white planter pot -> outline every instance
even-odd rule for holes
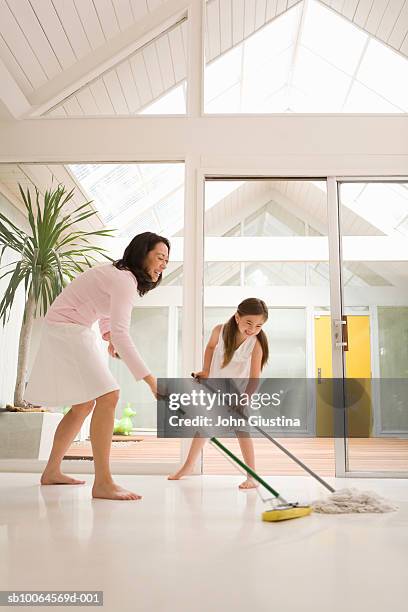
[[[59,413],[46,412],[42,413],[0,412],[0,459],[32,459],[47,460],[51,450],[54,436],[57,426],[64,416]]]

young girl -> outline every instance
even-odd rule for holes
[[[203,370],[194,374],[194,378],[231,378],[256,379],[260,377],[261,371],[268,359],[269,354],[267,337],[261,328],[268,318],[268,312],[266,304],[261,299],[249,298],[240,303],[235,314],[229,319],[225,325],[218,325],[213,329],[205,351]],[[194,437],[187,458],[182,468],[167,478],[171,480],[178,480],[184,476],[192,473],[196,461],[206,442],[206,438],[200,437]],[[247,434],[240,433],[238,439],[245,463],[254,470],[255,468],[254,450],[252,440]],[[249,489],[257,486],[252,479],[248,478],[238,486],[242,489]],[[245,388],[249,393],[250,383]]]

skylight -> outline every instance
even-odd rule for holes
[[[386,235],[395,236],[399,233],[403,235],[408,235],[407,227],[405,222],[408,217],[408,192],[405,184],[391,183],[345,183],[341,185],[341,203]]]
[[[157,100],[140,111],[140,114],[148,115],[167,114],[186,114],[186,82],[184,82],[163,95]]]
[[[346,113],[408,113],[408,60],[386,45],[376,40],[347,19],[331,10],[316,0],[309,0],[295,5],[240,43],[208,64],[205,71],[205,113],[270,113],[275,112]]]
[[[134,164],[80,164],[67,166],[83,192],[91,200],[105,225],[117,228],[121,237],[126,238],[147,230],[169,236],[182,235],[184,223],[184,163],[136,163]],[[208,181],[206,185],[206,209],[211,208],[242,185],[244,181]]]
[[[89,164],[68,166],[81,188],[92,200],[102,220],[106,225],[117,228],[122,235],[133,235],[147,230],[161,232],[170,236],[183,228],[184,192],[184,164],[179,163],[169,164],[149,164]]]

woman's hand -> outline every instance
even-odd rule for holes
[[[159,398],[157,390],[157,378],[150,374],[143,378],[143,379],[149,386],[152,392],[152,393],[156,399],[160,399]]]
[[[111,357],[116,358],[120,358],[119,354],[116,352],[115,348],[111,342],[109,340],[108,348],[108,352]]]
[[[207,370],[203,370],[195,373],[193,372],[192,374],[193,378],[198,379],[198,380],[201,378],[208,378],[209,373]]]

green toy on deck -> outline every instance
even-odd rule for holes
[[[133,428],[132,417],[138,414],[132,410],[130,401],[128,402],[122,413],[121,419],[114,419],[114,426],[113,433],[119,435],[124,435],[128,436],[131,435]]]

